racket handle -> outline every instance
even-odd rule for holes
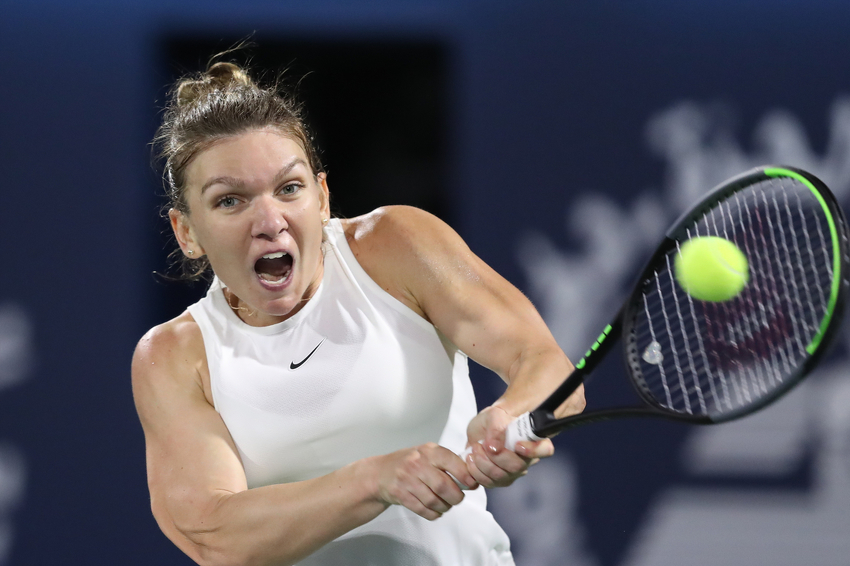
[[[516,443],[522,441],[538,441],[544,439],[533,432],[530,413],[526,412],[518,417],[509,424],[506,430],[505,437],[505,448],[515,452]],[[458,456],[466,462],[466,458],[472,453],[472,447],[468,445]],[[455,481],[461,489],[468,489],[461,483],[457,479],[452,476]]]
[[[509,450],[515,451],[516,443],[522,441],[539,441],[545,438],[536,435],[533,431],[530,412],[526,412],[515,419],[509,424],[506,430],[504,447]],[[472,446],[467,446],[459,455],[461,459],[465,460],[472,452]]]
[[[545,439],[533,433],[533,428],[530,411],[521,415],[510,424],[506,431],[505,447],[514,452],[516,443],[522,441],[539,441]]]

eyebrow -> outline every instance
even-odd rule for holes
[[[235,188],[243,188],[244,182],[240,179],[228,176],[220,176],[208,180],[201,188],[201,196],[210,187],[216,184],[224,184],[229,185]],[[300,158],[296,158],[279,171],[275,176],[273,181],[276,186],[280,182],[291,173],[293,169],[299,165],[308,166],[307,162]]]

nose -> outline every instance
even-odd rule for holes
[[[254,214],[252,228],[252,236],[256,238],[261,238],[270,240],[274,240],[289,227],[287,222],[280,202],[273,198],[263,196],[256,199],[253,204]]]

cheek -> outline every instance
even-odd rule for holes
[[[225,222],[207,222],[195,230],[196,237],[198,242],[203,248],[208,257],[213,261],[218,258],[226,259],[229,255],[240,251],[240,247],[243,240],[240,235],[243,230],[235,223]]]
[[[316,234],[322,235],[323,227],[322,219],[324,217],[322,205],[313,199],[311,202],[305,204],[299,208],[297,215],[297,222],[303,233],[311,238]]]
[[[320,216],[316,216],[314,211],[307,217],[302,225],[303,243],[304,248],[303,253],[303,257],[311,264],[318,264],[322,262],[323,256],[322,247],[325,240],[325,236]]]

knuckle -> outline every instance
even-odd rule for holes
[[[405,466],[396,471],[395,480],[395,485],[396,489],[401,489],[401,485],[408,485],[410,482],[413,475]]]
[[[422,457],[419,452],[413,451],[415,452],[411,452],[403,459],[401,468],[405,473],[410,474],[417,469],[420,464]]]
[[[523,461],[513,461],[506,464],[504,469],[507,473],[512,474],[517,474],[523,472],[527,468],[527,464]]]
[[[422,517],[430,521],[434,521],[442,516],[442,513],[437,512],[432,510],[426,510],[421,513],[419,513]]]
[[[453,480],[448,477],[445,473],[440,479],[438,483],[435,484],[434,489],[435,494],[442,499],[447,501],[453,497],[455,491],[460,491]]]
[[[441,493],[440,495],[445,502],[453,506],[457,505],[463,501],[464,495],[462,491],[455,487],[454,488],[446,489],[446,493]]]
[[[503,469],[499,468],[495,468],[489,475],[495,481],[501,481],[509,475],[509,472]]]
[[[480,470],[476,468],[475,470],[470,470],[470,474],[476,482],[480,485],[484,487],[488,487],[487,483],[488,479]]]
[[[421,498],[423,504],[430,509],[434,509],[438,508],[442,506],[442,500],[433,493],[429,493]]]

